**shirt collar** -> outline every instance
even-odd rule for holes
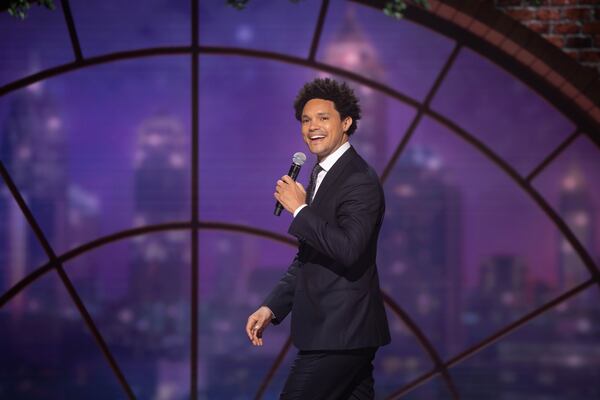
[[[349,142],[345,142],[336,150],[319,163],[320,167],[327,173],[331,168],[337,161],[351,146]]]

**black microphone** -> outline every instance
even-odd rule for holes
[[[299,173],[302,166],[306,160],[306,156],[303,152],[298,152],[293,155],[292,164],[287,175],[291,177],[295,181]],[[274,214],[279,217],[283,209],[283,207],[280,202],[276,202]]]

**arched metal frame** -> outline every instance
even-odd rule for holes
[[[198,149],[199,127],[198,123],[199,75],[199,55],[204,54],[242,56],[267,59],[306,67],[335,74],[369,87],[417,109],[417,113],[381,175],[381,180],[385,182],[424,114],[434,119],[474,147],[508,175],[542,210],[571,244],[590,273],[591,278],[548,302],[448,360],[443,361],[424,333],[392,298],[384,293],[384,299],[389,309],[405,323],[434,363],[434,368],[390,394],[388,399],[395,399],[440,374],[454,399],[460,398],[457,388],[448,372],[448,368],[475,354],[536,317],[595,284],[600,287],[600,269],[564,221],[531,185],[532,180],[584,132],[600,147],[600,139],[591,133],[600,131],[598,125],[583,116],[580,110],[509,56],[469,32],[419,8],[409,7],[406,17],[456,40],[456,45],[422,103],[383,84],[345,70],[315,61],[315,59],[330,0],[323,0],[308,57],[302,58],[272,52],[226,47],[200,46],[198,34],[199,18],[199,0],[191,0],[191,46],[159,47],[112,53],[98,57],[84,58],[68,0],[60,0],[76,61],[39,72],[0,87],[0,96],[53,76],[100,64],[141,57],[185,54],[191,57],[192,110],[191,183],[191,220],[173,222],[120,231],[84,244],[57,256],[0,159],[0,174],[50,260],[35,270],[0,296],[0,308],[32,283],[50,271],[55,270],[101,350],[128,398],[134,399],[135,395],[92,318],[64,269],[63,263],[95,248],[127,238],[159,231],[189,230],[191,234],[191,350],[190,365],[191,399],[198,397],[198,292],[199,288],[198,235],[200,229],[215,229],[261,236],[293,246],[297,243],[284,235],[251,227],[218,222],[200,221],[199,216],[198,178],[199,164]],[[464,47],[469,47],[503,67],[550,101],[556,108],[573,121],[578,121],[576,131],[549,153],[545,159],[524,178],[505,161],[474,136],[444,116],[431,109],[429,104],[460,51]],[[256,398],[261,398],[291,344],[289,338],[257,391]],[[384,1],[352,0],[372,7],[383,8]]]

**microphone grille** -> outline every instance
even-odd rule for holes
[[[303,165],[307,158],[305,154],[301,152],[296,152],[293,156],[292,160],[294,164],[301,166]]]

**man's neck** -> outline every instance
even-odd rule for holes
[[[327,155],[323,157],[321,157],[317,156],[318,163],[322,163],[324,161],[329,157],[339,150],[339,148],[343,146],[344,144],[350,142],[348,141],[350,140],[346,139],[341,143],[331,152]]]
[[[335,151],[331,153],[326,157],[318,161],[318,163],[325,171],[329,171],[329,170],[337,161],[351,146],[349,142],[345,142],[338,147]]]

